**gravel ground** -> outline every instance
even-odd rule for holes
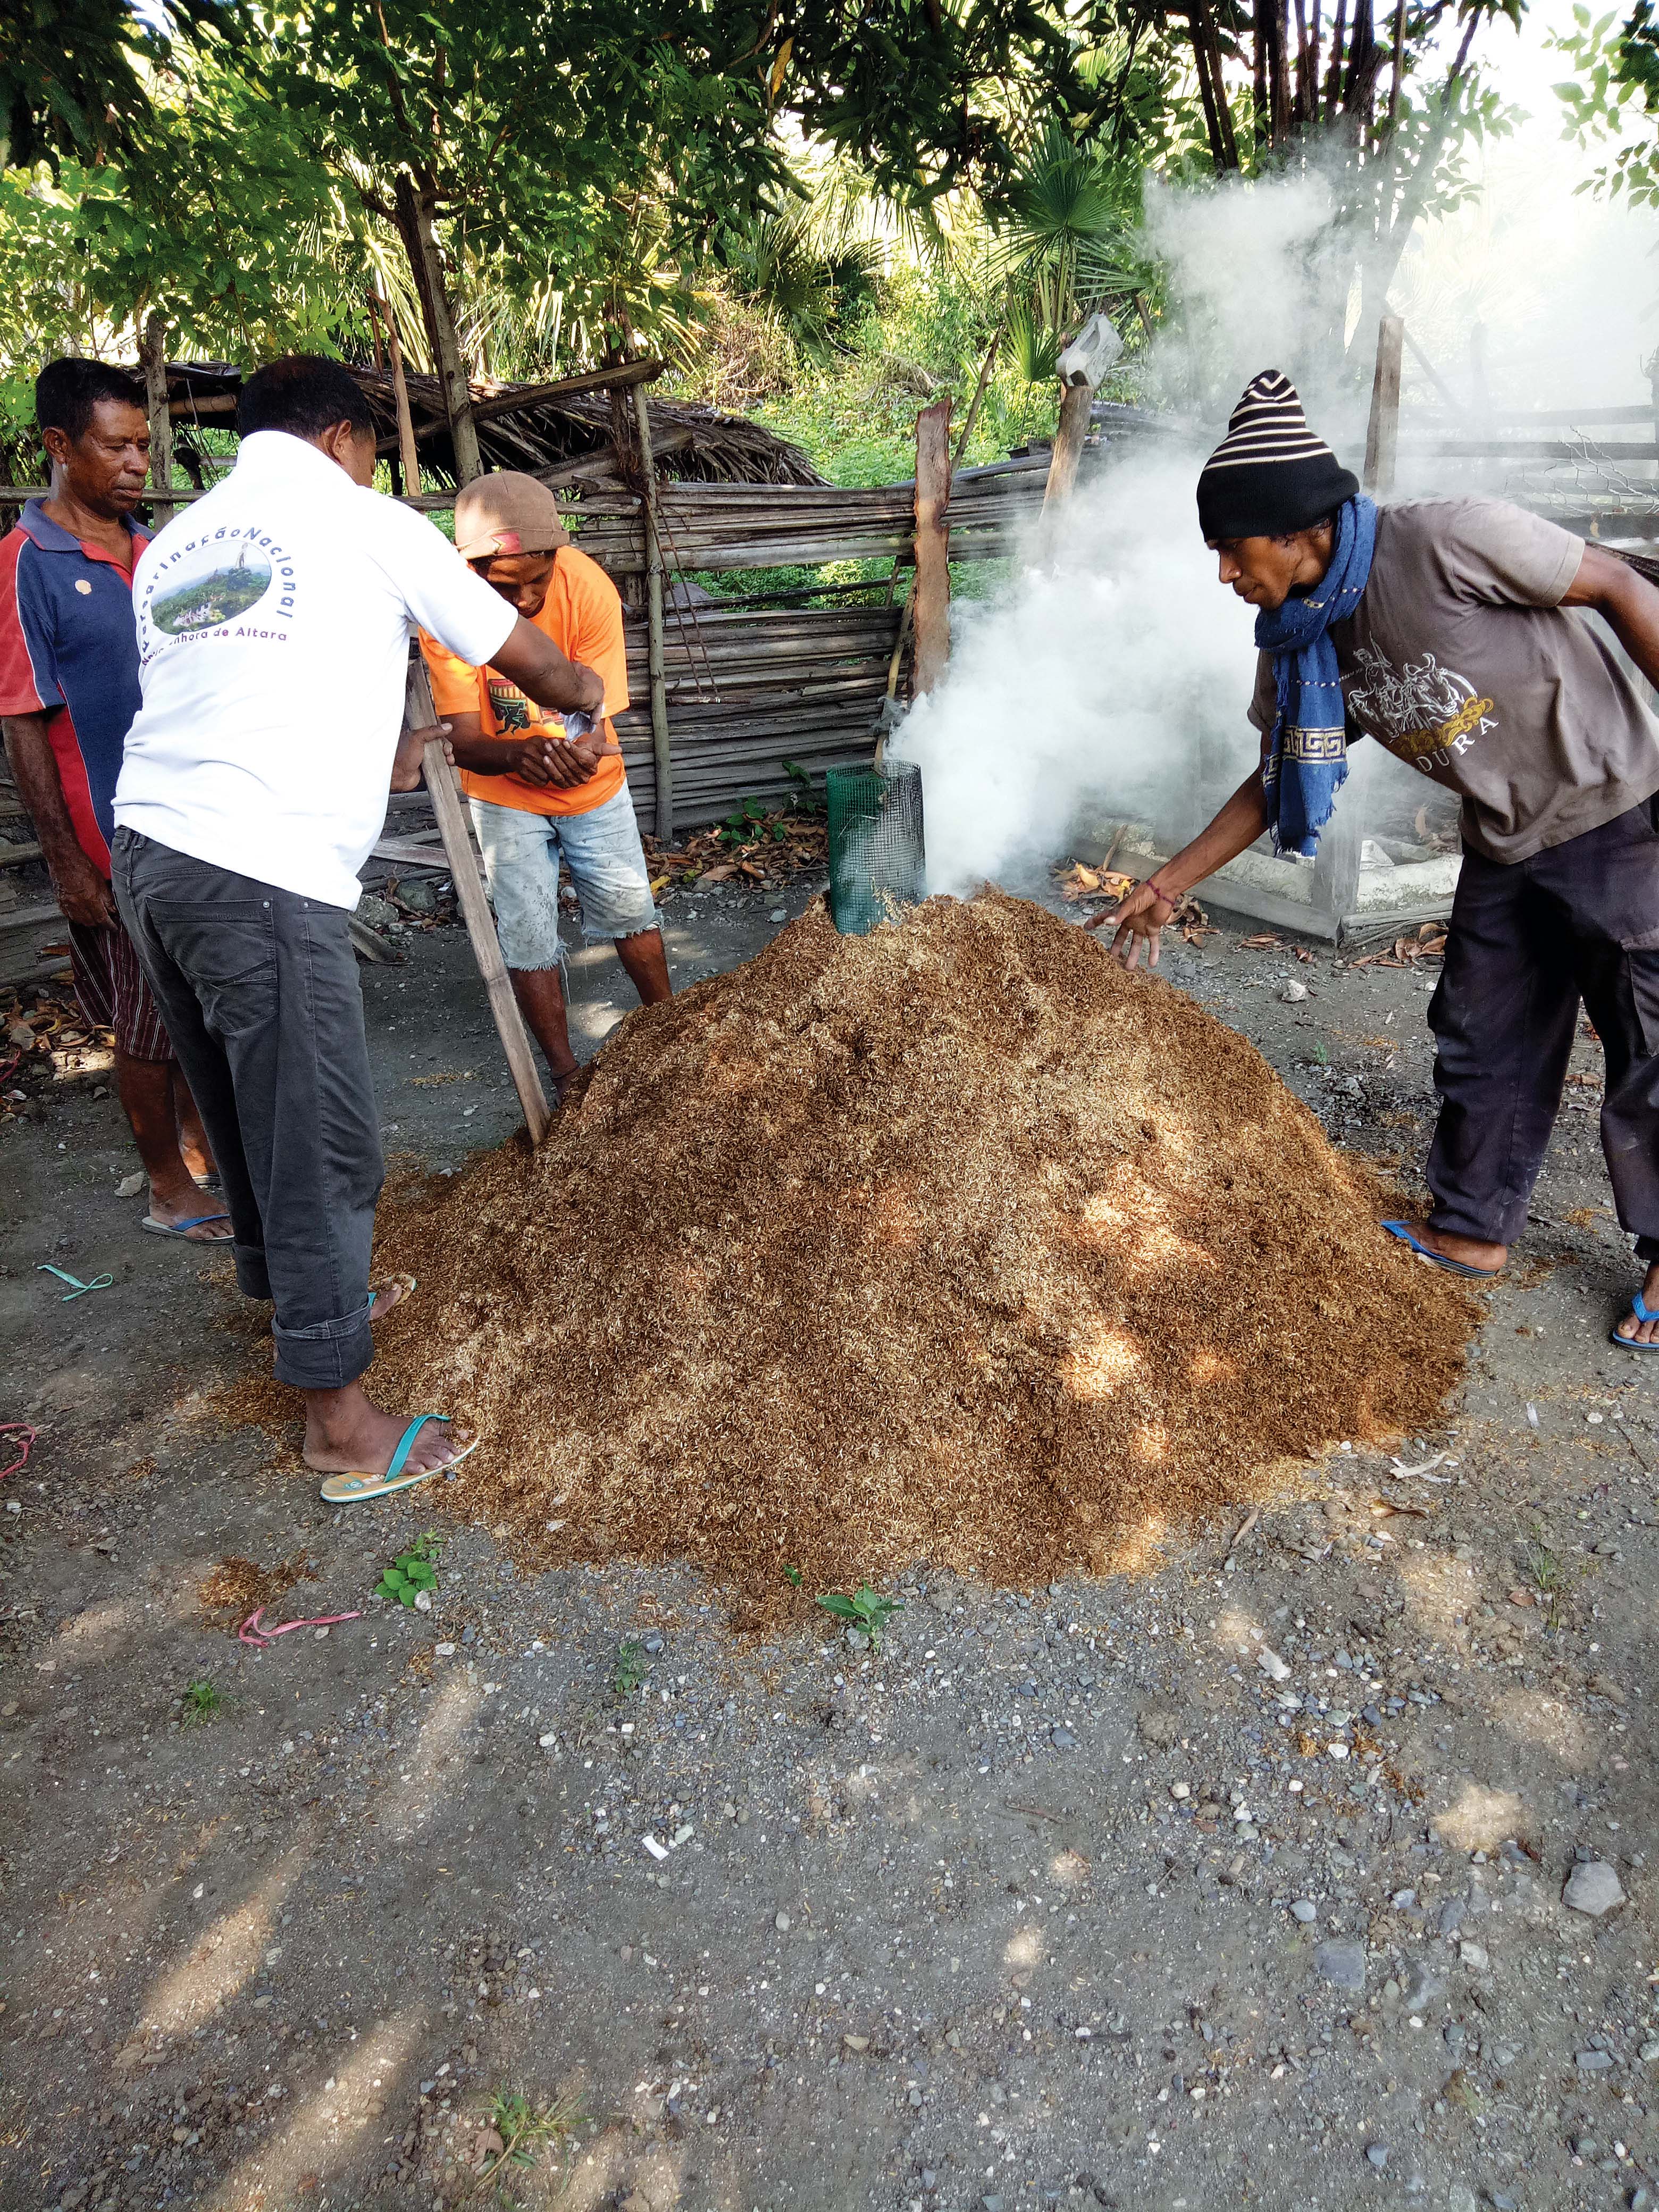
[[[1566,1111],[1526,1245],[1496,1291],[1462,1401],[1391,1460],[1338,1449],[1248,1525],[1150,1530],[1144,1577],[1000,1591],[915,1567],[876,1649],[801,1596],[771,1642],[734,1637],[715,1592],[681,1571],[574,1570],[520,1579],[489,1531],[448,1525],[441,1486],[347,1519],[255,1431],[223,1432],[203,1401],[254,1357],[216,1260],[141,1238],[114,1183],[133,1164],[115,1106],[90,1076],[58,1081],[5,1132],[0,1286],[13,1411],[41,1431],[0,1513],[0,2205],[17,2208],[613,2206],[633,2212],[1015,2208],[1606,2207],[1659,2203],[1649,1680],[1659,1449],[1648,1375],[1604,1336],[1636,1273],[1610,1214],[1592,1127]],[[1423,975],[1243,945],[1237,925],[1165,969],[1259,1044],[1341,1139],[1415,1174],[1431,1106]],[[405,965],[364,971],[389,1148],[444,1165],[516,1121],[459,932],[412,936]],[[361,1620],[251,1650],[202,1585],[227,1559],[299,1574],[273,1617],[364,1610]],[[709,893],[670,911],[678,979],[744,957],[787,900]],[[380,1569],[428,1526],[443,1540],[429,1613],[373,1598]],[[605,955],[577,955],[578,1030],[591,1049],[627,1000]],[[1595,1113],[1600,1055],[1584,1041],[1571,1099]],[[62,1304],[43,1260],[112,1289]]]

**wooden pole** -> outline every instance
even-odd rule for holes
[[[140,357],[144,376],[150,434],[149,470],[150,483],[155,493],[164,495],[173,486],[173,428],[168,401],[166,352],[167,325],[159,308],[148,316],[140,348]],[[155,496],[150,503],[153,529],[159,530],[173,518],[177,507],[164,496]]]
[[[918,696],[932,690],[945,672],[950,653],[949,506],[951,475],[949,434],[951,403],[948,395],[921,412],[918,417],[915,489],[915,691]]]
[[[1043,512],[1045,532],[1048,532],[1073,493],[1084,444],[1087,438],[1095,387],[1083,380],[1062,387],[1056,434],[1046,485]]]
[[[422,487],[417,449],[400,345],[389,303],[376,291],[370,291],[371,306],[385,332],[398,421],[400,459],[406,496],[419,496]]]
[[[453,319],[434,222],[435,196],[428,187],[418,188],[407,173],[399,172],[394,185],[394,216],[420,295],[445,401],[458,483],[464,485],[476,479],[483,471],[469,379]]]
[[[1367,492],[1387,494],[1394,489],[1404,337],[1403,318],[1385,313],[1380,319],[1374,382],[1367,435],[1364,482]]]
[[[974,428],[990,378],[1002,337],[1006,316],[997,324],[981,368],[975,389],[953,451],[952,467],[960,465]]]
[[[666,704],[662,551],[657,507],[658,497],[647,399],[643,382],[635,383],[631,391],[638,434],[647,574],[647,660],[654,770],[653,832],[659,843],[671,845],[674,836],[674,796],[671,735]]]
[[[438,723],[424,662],[417,647],[411,652],[405,706],[405,725],[412,732],[434,732],[424,742],[422,757],[424,775],[452,879],[532,1144],[542,1141],[551,1120],[527,1034],[503,960],[457,774],[435,730]]]

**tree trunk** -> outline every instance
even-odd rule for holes
[[[163,495],[173,487],[173,431],[168,400],[166,352],[167,325],[160,309],[152,311],[146,321],[140,348],[140,358],[144,378],[150,431],[149,471],[151,485],[157,495]],[[156,531],[173,520],[177,508],[162,495],[151,501],[151,523]]]
[[[446,285],[434,221],[434,196],[428,186],[418,187],[406,173],[399,173],[395,185],[395,220],[419,296],[428,343],[444,393],[458,483],[465,486],[483,472],[476,428],[472,417],[470,385]]]

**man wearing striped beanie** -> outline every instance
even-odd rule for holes
[[[1659,726],[1614,642],[1650,684],[1659,685],[1659,592],[1626,561],[1523,509],[1484,495],[1403,501],[1378,509],[1307,422],[1297,391],[1279,370],[1264,370],[1248,385],[1198,483],[1200,526],[1219,560],[1219,580],[1257,610],[1258,676],[1249,717],[1261,736],[1261,760],[1207,828],[1131,894],[1115,913],[1115,951],[1133,968],[1144,945],[1155,963],[1160,931],[1184,892],[1269,832],[1280,854],[1312,855],[1346,774],[1346,745],[1365,735],[1461,798],[1463,854],[1442,979],[1429,1008],[1441,1109],[1425,1173],[1435,1203],[1425,1224],[1383,1224],[1424,1261],[1468,1275],[1496,1276],[1522,1229],[1559,1105],[1582,1000],[1602,1041],[1607,1066],[1601,1133],[1620,1220],[1647,1271],[1642,1288],[1612,1333],[1622,1349],[1659,1353]]]

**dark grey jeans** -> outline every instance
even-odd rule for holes
[[[273,1299],[276,1378],[301,1389],[337,1389],[356,1379],[372,1360],[368,1279],[374,1209],[384,1172],[359,982],[344,911],[198,860],[120,827],[112,847],[115,897],[211,1141],[232,1224],[238,1285],[248,1297]]]
[[[1443,1103],[1425,1175],[1435,1200],[1431,1225],[1483,1241],[1510,1245],[1518,1238],[1557,1115],[1582,1000],[1602,1042],[1606,1070],[1600,1132],[1620,1220],[1647,1264],[1659,1257],[1659,799],[1654,799],[1595,830],[1516,863],[1501,866],[1466,850],[1454,904],[1443,975],[1428,1011],[1437,1048],[1434,1079]]]

